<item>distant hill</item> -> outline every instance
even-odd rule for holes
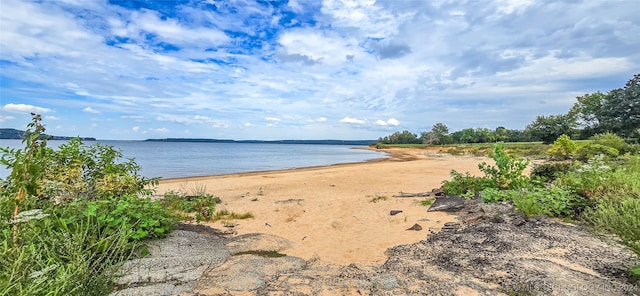
[[[148,139],[144,141],[153,142],[188,142],[211,143],[253,143],[276,144],[311,144],[334,145],[366,145],[375,144],[378,140],[277,140],[273,141],[253,140],[241,140],[219,139],[212,139],[190,138],[167,138],[163,139]]]
[[[11,128],[0,128],[0,139],[14,139],[21,140],[23,137],[25,131],[15,129]],[[77,137],[56,136],[46,135],[52,137],[49,139],[56,140],[69,140]],[[91,137],[80,137],[81,140],[86,141],[96,141],[96,139]]]

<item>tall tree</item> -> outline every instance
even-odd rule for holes
[[[422,133],[423,142],[430,144],[437,144],[439,145],[446,144],[451,141],[449,141],[449,130],[447,126],[442,123],[437,123],[432,127],[431,131]]]
[[[636,74],[633,78],[627,82],[624,88],[616,89],[611,91],[607,100],[605,100],[601,113],[602,117],[600,125],[606,130],[627,138],[640,136],[640,74]]]
[[[599,92],[592,94],[587,94],[577,97],[577,102],[572,107],[569,112],[569,114],[575,117],[579,126],[583,128],[582,133],[581,132],[583,138],[587,138],[594,134],[602,132],[602,128],[601,124],[603,120],[603,114],[605,102],[609,99],[610,95]]]
[[[526,127],[525,131],[534,140],[540,140],[547,144],[554,142],[558,137],[564,134],[569,135],[573,135],[576,129],[577,125],[575,117],[570,114],[562,114],[558,115],[542,116],[537,116],[535,120]]]

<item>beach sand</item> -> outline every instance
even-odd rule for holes
[[[370,162],[276,171],[164,180],[158,185],[157,192],[162,194],[170,190],[186,191],[205,186],[208,192],[222,199],[222,203],[217,206],[217,210],[225,209],[238,213],[251,212],[255,217],[251,219],[230,221],[237,226],[231,228],[238,235],[250,233],[266,233],[282,237],[292,241],[294,247],[281,251],[288,255],[297,256],[307,260],[314,259],[342,265],[353,263],[362,264],[381,264],[386,260],[385,250],[392,246],[417,242],[426,238],[430,228],[440,228],[444,223],[456,221],[455,215],[439,212],[428,212],[426,207],[418,203],[422,198],[393,198],[396,194],[425,192],[440,187],[442,181],[448,179],[450,170],[479,174],[477,164],[483,160],[492,163],[489,158],[454,156],[439,153],[435,150],[415,149],[384,149],[390,158]],[[218,229],[226,229],[222,222],[204,223]],[[423,227],[421,231],[405,230],[417,223]],[[402,210],[400,214],[390,216],[390,210]]]

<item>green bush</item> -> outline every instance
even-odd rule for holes
[[[554,217],[570,217],[582,211],[585,204],[585,200],[568,189],[557,186],[549,187],[534,187],[526,189],[510,190],[500,190],[493,188],[488,188],[481,192],[483,201],[488,203],[504,201],[512,201],[515,207],[528,216],[546,215]]]
[[[550,146],[547,152],[553,159],[564,160],[572,158],[576,151],[577,151],[577,147],[575,143],[571,140],[569,136],[565,135],[561,135],[561,136],[557,138],[555,142]]]
[[[612,133],[606,133],[602,134],[597,134],[589,138],[592,142],[592,143],[616,149],[620,154],[624,154],[624,153],[628,152],[629,146],[624,139],[617,135]]]
[[[530,184],[530,179],[522,173],[528,165],[529,161],[524,159],[509,155],[505,152],[503,143],[499,143],[494,145],[492,157],[497,165],[493,166],[483,162],[478,165],[479,169],[484,173],[484,177],[480,177],[472,176],[467,172],[463,174],[453,170],[450,173],[452,180],[447,180],[443,181],[443,190],[448,194],[471,197],[486,188],[511,189],[523,188]]]
[[[565,161],[563,162],[547,162],[540,164],[536,164],[531,171],[530,176],[535,179],[539,180],[543,182],[550,182],[564,175],[574,169],[575,165],[572,161]]]
[[[174,212],[184,220],[188,220],[192,217],[188,215],[193,213],[197,222],[204,221],[210,221],[214,219],[216,204],[220,203],[221,200],[213,195],[207,194],[203,191],[197,193],[197,195],[190,195],[182,194],[172,191],[165,193],[164,197],[161,201],[164,207]]]
[[[1,163],[12,171],[0,188],[0,295],[108,295],[112,290],[118,267],[131,256],[144,239],[161,237],[171,231],[175,222],[170,213],[155,202],[147,198],[138,198],[137,193],[147,193],[145,186],[158,180],[142,178],[136,174],[140,168],[133,160],[122,162],[118,160],[122,155],[112,147],[99,145],[86,147],[77,139],[65,144],[57,151],[46,147],[47,141],[42,135],[45,129],[40,123],[41,116],[33,114],[33,122],[29,124],[23,141],[25,149],[0,149],[2,153]]]
[[[582,145],[578,148],[576,155],[577,155],[577,159],[583,161],[587,161],[593,158],[598,155],[602,155],[609,159],[616,158],[620,154],[618,150],[612,147],[606,146],[601,144],[591,143],[586,144]]]
[[[467,171],[465,174],[460,173],[454,170],[453,169],[450,173],[452,180],[447,180],[443,181],[443,191],[450,195],[454,195],[470,197],[481,191],[486,187],[490,186],[490,182],[485,178],[470,175]]]
[[[478,167],[485,174],[485,178],[490,181],[491,186],[500,189],[516,189],[528,186],[530,179],[523,174],[524,169],[528,166],[529,162],[528,160],[509,155],[505,152],[503,143],[494,144],[494,148],[492,157],[497,165],[491,166],[484,162],[480,163]]]
[[[601,199],[596,208],[587,210],[583,216],[586,221],[590,222],[599,229],[605,230],[614,233],[626,244],[634,250],[634,252],[640,256],[640,198],[623,197],[617,199],[607,198]]]

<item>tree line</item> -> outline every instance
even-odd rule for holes
[[[612,90],[606,93],[598,92],[577,97],[577,101],[566,114],[544,115],[539,116],[523,130],[505,128],[501,126],[494,129],[484,128],[467,128],[450,133],[448,127],[442,123],[435,124],[430,131],[421,132],[419,136],[407,130],[378,138],[378,144],[430,144],[437,145],[471,143],[506,142],[518,142],[541,141],[548,144],[552,142],[562,135],[566,135],[573,139],[587,139],[596,134],[612,133],[624,138],[629,142],[637,142],[640,138],[640,74],[635,74],[633,78],[627,82],[624,87]]]

